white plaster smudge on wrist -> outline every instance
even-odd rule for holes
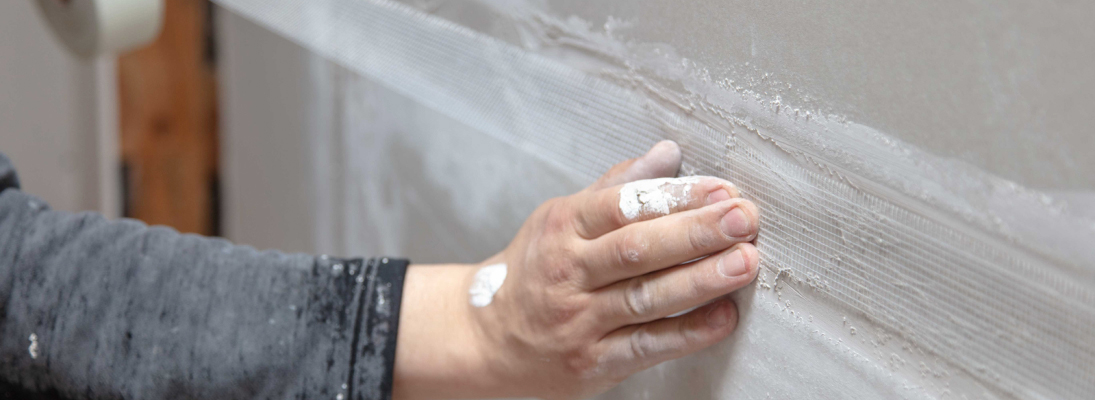
[[[620,190],[619,206],[621,211],[628,220],[632,220],[644,214],[668,215],[673,207],[687,201],[693,184],[700,180],[696,177],[684,177],[680,178],[664,178],[635,181],[624,185]]]
[[[484,307],[488,305],[492,302],[494,294],[498,291],[506,279],[507,273],[507,265],[503,263],[499,263],[482,267],[477,272],[469,289],[469,300],[471,304],[476,307]]]

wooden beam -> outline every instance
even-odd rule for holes
[[[160,37],[149,46],[120,57],[118,61],[121,157],[123,162],[124,215],[150,223],[171,226],[182,232],[217,235],[218,215],[217,173],[218,155],[216,85],[210,38],[212,5],[206,0],[166,0],[164,26]]]

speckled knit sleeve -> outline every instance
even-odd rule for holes
[[[0,384],[0,397],[167,399],[192,398],[223,399],[390,399],[402,284],[407,261],[395,259],[344,259],[256,250],[217,239],[180,234],[168,228],[147,226],[131,220],[109,221],[96,214],[51,211],[42,201],[20,191],[8,159],[0,155],[0,240]]]

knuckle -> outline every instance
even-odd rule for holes
[[[654,355],[652,343],[654,339],[647,330],[645,326],[640,326],[629,335],[629,347],[631,354],[633,360],[644,360]]]
[[[722,234],[716,232],[718,222],[717,218],[714,223],[703,223],[707,221],[698,221],[688,224],[687,238],[691,247],[696,250],[706,250],[714,248],[723,238]]]
[[[570,284],[581,278],[583,267],[579,264],[575,262],[576,259],[570,251],[564,248],[561,248],[554,251],[554,255],[549,256],[548,264],[549,266],[545,275],[547,282],[551,285]]]
[[[648,315],[653,309],[653,295],[650,280],[644,276],[640,276],[630,280],[625,290],[624,297],[624,306],[629,316],[633,318],[642,318]]]
[[[616,248],[615,253],[617,256],[617,262],[619,266],[629,267],[639,264],[646,249],[645,243],[640,235],[632,234],[626,234],[615,243]]]
[[[564,359],[564,364],[569,372],[573,375],[582,378],[588,378],[597,375],[600,368],[599,354],[589,348],[579,348],[565,354]]]
[[[548,233],[559,233],[564,232],[572,226],[572,214],[567,206],[567,202],[560,198],[556,198],[548,201],[543,205],[544,223],[544,231]]]
[[[574,320],[580,313],[588,308],[588,300],[580,296],[570,296],[564,299],[550,302],[550,305],[546,314],[549,323],[553,325],[560,325]]]

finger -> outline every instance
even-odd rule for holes
[[[660,319],[701,305],[744,287],[756,278],[759,258],[757,250],[751,243],[741,243],[711,257],[618,282],[597,292],[602,320],[616,326],[632,325]]]
[[[593,239],[631,223],[648,220],[669,214],[698,208],[732,198],[740,197],[740,193],[732,183],[717,177],[689,177],[642,180],[585,193],[578,196],[580,204],[575,214],[578,233],[584,238]]]
[[[759,224],[759,212],[752,202],[742,199],[731,199],[705,207],[628,225],[588,242],[580,242],[578,249],[579,255],[587,264],[585,283],[588,288],[599,288],[616,282],[673,266],[723,250],[736,244],[752,241],[756,234]]]
[[[717,343],[732,333],[737,324],[738,314],[735,304],[729,300],[720,300],[678,317],[662,319],[644,324],[625,327],[611,333],[602,340],[599,345],[603,346],[603,352],[600,358],[602,367],[609,371],[618,371],[629,375],[660,363],[688,355]]]
[[[677,176],[681,163],[681,151],[676,142],[665,140],[656,144],[644,155],[615,165],[592,185],[588,189],[592,191],[637,180]]]

